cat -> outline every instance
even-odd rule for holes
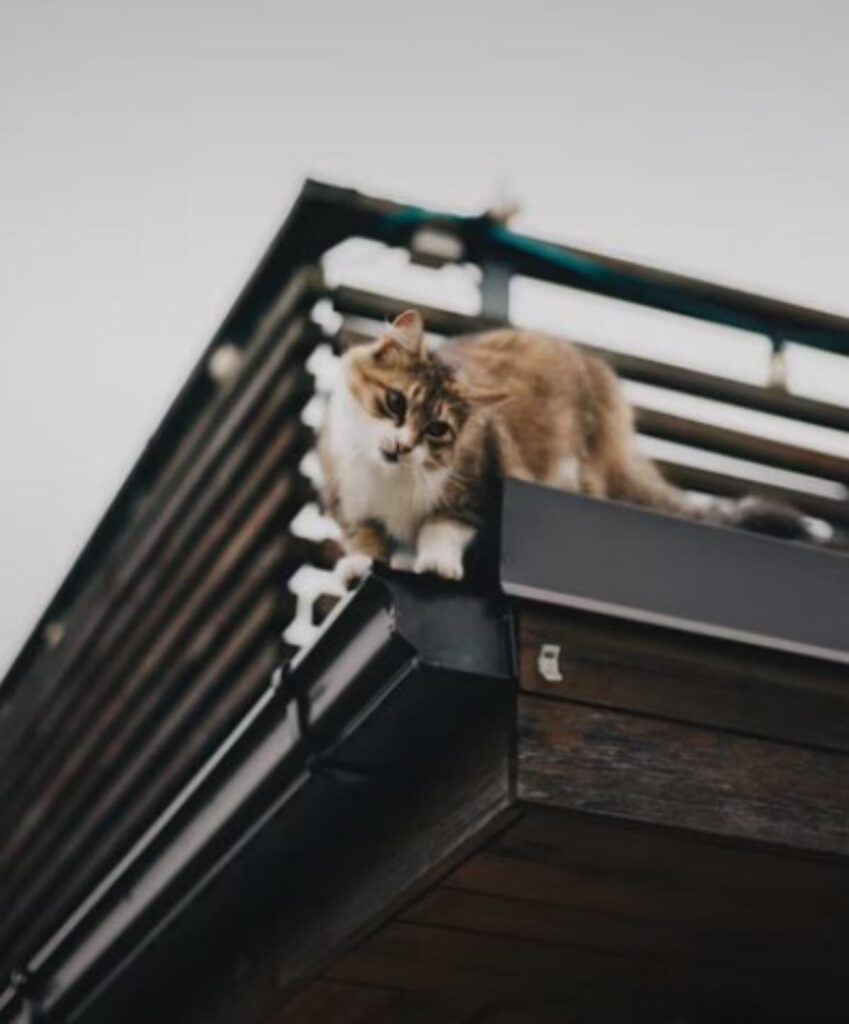
[[[624,501],[665,512],[793,537],[807,535],[800,515],[753,498],[698,503],[668,482],[655,464],[635,451],[633,414],[613,370],[599,357],[570,343],[532,331],[503,329],[448,340],[436,352],[426,345],[422,314],[412,309],[400,314],[375,342],[352,347],[343,355],[340,375],[331,395],[318,446],[324,480],[322,502],[341,527],[345,554],[336,565],[339,578],[347,586],[365,574],[376,559],[396,567],[458,580],[464,576],[464,555],[486,520],[491,479],[511,477],[594,496]]]

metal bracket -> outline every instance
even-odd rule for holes
[[[561,646],[558,644],[542,644],[540,650],[537,661],[538,670],[541,676],[548,682],[559,682],[564,681],[560,667],[560,662]]]

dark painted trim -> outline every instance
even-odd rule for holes
[[[806,545],[750,534],[734,529],[691,522],[639,508],[510,480],[505,484],[502,527],[501,579],[504,590],[512,596],[589,611],[618,618],[849,664],[849,556]]]

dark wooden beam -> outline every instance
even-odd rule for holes
[[[849,764],[845,755],[804,748],[646,716],[521,695],[519,702],[518,794],[524,801],[739,839],[758,840],[811,851],[849,855],[849,791],[845,785]]]
[[[535,603],[522,603],[518,613],[519,676],[521,689],[531,694],[708,727],[813,748],[849,754],[849,688],[845,666],[807,658],[795,657],[735,643],[680,633],[580,611]]]

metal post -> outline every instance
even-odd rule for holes
[[[506,264],[490,261],[484,261],[481,265],[481,315],[490,320],[508,322],[509,318],[509,303],[511,271]]]

